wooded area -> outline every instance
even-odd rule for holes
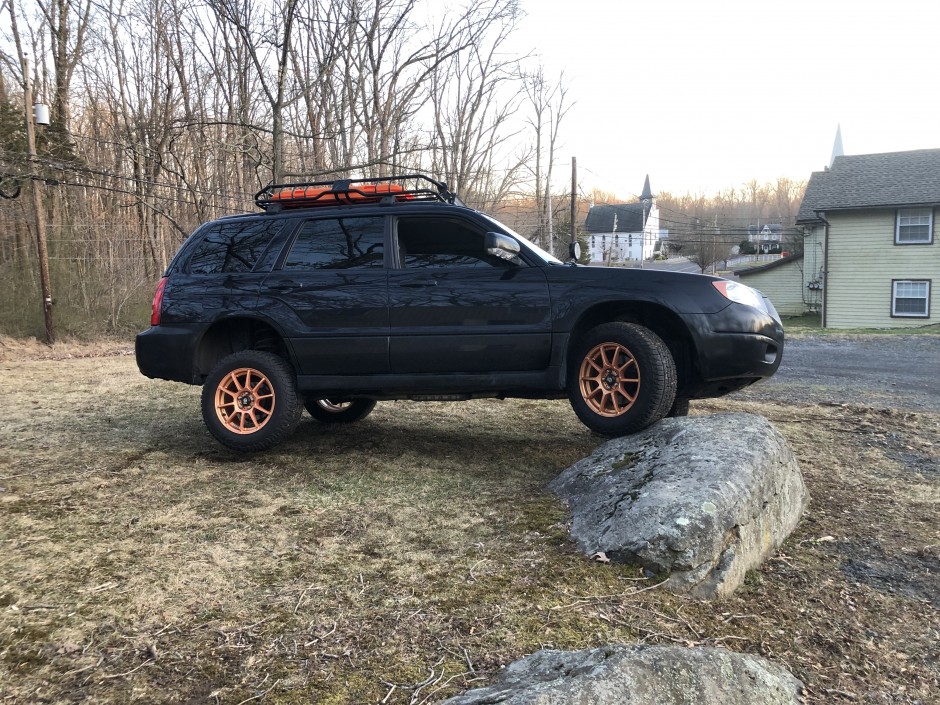
[[[420,171],[445,181],[470,205],[491,213],[544,247],[558,250],[570,235],[567,175],[559,168],[560,126],[572,102],[564,76],[550,77],[534,58],[511,53],[508,43],[521,16],[516,0],[486,0],[448,8],[425,0],[0,0],[0,333],[43,336],[43,312],[37,240],[47,239],[53,308],[59,333],[81,336],[136,331],[145,324],[155,281],[187,234],[199,223],[226,214],[253,210],[253,193],[272,181],[315,180]],[[726,210],[711,211],[707,200],[661,195],[659,200],[668,229],[693,232],[692,223],[717,225]],[[51,124],[36,131],[36,157],[29,156],[24,98],[31,86],[34,102],[50,104]],[[48,235],[39,239],[33,202],[38,201]],[[581,221],[591,199],[587,194],[578,210]],[[760,207],[771,211],[770,195]]]
[[[39,334],[41,313],[30,188],[42,187],[56,315],[62,332],[80,333],[140,327],[155,280],[185,236],[200,222],[225,214],[253,209],[253,194],[269,182],[424,171],[446,181],[469,204],[491,212],[521,196],[536,205],[547,199],[559,121],[564,111],[564,86],[549,79],[536,63],[505,51],[520,14],[514,0],[487,0],[445,10],[425,0],[198,0],[2,0],[3,31],[0,76],[0,230],[0,329],[11,334]],[[24,73],[33,85],[35,101],[51,105],[51,125],[38,131],[37,158],[30,159],[25,135]],[[550,219],[530,211],[522,229],[545,242],[539,226]]]

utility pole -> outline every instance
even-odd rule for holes
[[[42,193],[42,182],[35,173],[37,160],[36,138],[33,111],[33,104],[28,59],[23,57],[22,64],[24,92],[24,106],[30,167],[30,177],[33,200],[41,285],[46,336],[46,341],[50,346],[55,339],[52,309],[52,300],[45,221]]]
[[[572,156],[572,163],[571,186],[570,215],[570,242],[573,243],[577,242],[576,221],[577,204],[576,200],[577,196],[577,164],[576,157]]]
[[[551,195],[550,189],[547,186],[545,199],[546,207],[546,221],[548,241],[548,246],[547,250],[550,254],[554,254],[554,232]]]

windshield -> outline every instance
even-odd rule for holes
[[[504,224],[484,213],[480,213],[484,218],[508,234],[512,236],[520,243],[521,247],[545,262],[551,264],[556,264],[560,265],[564,263],[557,258],[542,249]]]

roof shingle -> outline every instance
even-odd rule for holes
[[[627,233],[643,231],[643,222],[644,206],[641,202],[633,204],[599,204],[590,208],[585,221],[585,228],[588,232],[603,233],[609,233],[614,231],[614,216],[617,216],[617,232]]]
[[[797,223],[817,221],[816,211],[932,205],[940,205],[940,149],[860,155],[837,156],[829,170],[812,174],[797,217]]]

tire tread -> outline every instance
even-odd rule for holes
[[[568,389],[572,407],[582,422],[592,430],[607,436],[620,436],[637,432],[664,418],[672,406],[675,399],[677,380],[676,366],[668,347],[658,335],[642,325],[626,322],[612,322],[599,325],[589,331],[575,348],[576,352],[569,369]],[[633,356],[642,355],[649,358],[641,373],[644,379],[643,387],[653,389],[653,396],[634,411],[632,407],[624,416],[611,418],[601,417],[591,411],[582,400],[578,380],[578,370],[584,355],[595,345],[601,342],[621,342],[625,339],[640,341],[640,346],[634,345]]]
[[[247,452],[257,452],[271,448],[292,435],[300,421],[302,410],[301,399],[296,388],[293,369],[287,361],[273,353],[256,350],[243,350],[229,355],[219,361],[207,377],[202,391],[201,400],[203,419],[211,435],[223,445],[233,450]],[[256,433],[242,436],[227,431],[219,423],[215,415],[215,391],[220,380],[230,371],[239,367],[250,367],[261,369],[275,386],[276,402],[275,411],[268,423]]]

